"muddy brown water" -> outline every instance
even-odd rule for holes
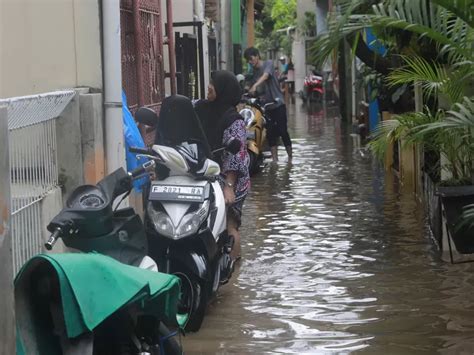
[[[242,260],[229,284],[221,288],[217,299],[209,308],[201,330],[184,338],[183,343],[187,354],[224,354],[228,353],[363,354],[474,354],[474,264],[451,265],[443,262],[430,239],[422,208],[409,193],[404,193],[391,176],[386,176],[381,168],[364,149],[358,148],[334,109],[316,106],[308,110],[298,102],[288,107],[291,113],[289,121],[294,144],[294,164],[287,164],[284,151],[280,150],[281,162],[277,164],[268,163],[260,174],[252,179],[252,190],[246,202],[242,230]]]

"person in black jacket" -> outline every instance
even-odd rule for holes
[[[220,180],[223,190],[225,202],[228,206],[227,219],[227,229],[229,234],[234,236],[235,244],[230,256],[235,260],[239,259],[241,251],[239,229],[241,222],[243,203],[250,187],[250,180],[248,167],[249,161],[246,145],[246,128],[242,116],[237,112],[236,107],[241,97],[241,88],[235,75],[231,71],[220,70],[212,73],[208,91],[207,100],[201,100],[194,105],[212,151],[224,146],[227,141],[232,138],[238,139],[241,143],[240,151],[235,154],[225,151],[219,156],[214,158],[219,164],[221,168],[221,176]]]
[[[208,143],[202,127],[193,107],[191,100],[185,96],[179,95],[172,95],[163,100],[156,129],[154,144],[170,146],[173,147],[185,142],[193,141],[198,142],[205,154],[210,159],[211,155]]]

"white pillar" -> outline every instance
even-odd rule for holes
[[[303,26],[304,21],[305,17],[305,13],[308,9],[308,4],[307,0],[297,0],[297,27],[295,31],[293,40],[292,45],[292,60],[294,65],[295,81],[295,93],[297,93],[303,89],[304,78],[307,74],[306,51],[306,44],[305,46],[306,39],[305,34],[298,29]]]
[[[7,108],[4,106],[0,108],[0,142],[2,142],[2,149],[0,149],[0,259],[2,263],[0,270],[0,312],[2,319],[0,326],[0,354],[15,354],[15,322],[14,301],[13,278],[12,243],[10,229],[11,210],[10,205],[11,198],[10,193],[10,176],[8,130]]]
[[[120,0],[102,0],[103,28],[103,50],[104,72],[104,96],[105,118],[106,167],[108,174],[120,167],[126,167],[125,158],[121,94],[122,86],[121,65],[120,10]]]
[[[220,68],[233,71],[232,64],[232,53],[231,30],[231,7],[230,0],[220,0],[220,35],[221,49],[220,58],[221,64]]]
[[[305,39],[300,37],[295,37],[295,38],[292,44],[292,58],[295,70],[295,93],[297,93],[303,89],[304,79],[307,73],[306,67],[305,52]]]
[[[209,82],[209,74],[210,68],[209,57],[208,34],[208,28],[206,23],[205,14],[205,0],[198,0],[196,8],[198,21],[202,21],[204,23],[202,27],[203,52],[204,70],[204,81],[205,91],[204,95],[206,95],[207,89]]]

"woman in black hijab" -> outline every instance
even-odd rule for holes
[[[201,122],[208,141],[212,150],[220,148],[231,138],[238,139],[241,143],[240,151],[236,155],[226,151],[219,157],[214,159],[219,162],[221,169],[221,180],[225,201],[228,206],[227,219],[227,229],[229,234],[234,236],[235,243],[230,256],[235,260],[239,259],[241,253],[239,228],[241,224],[241,219],[243,203],[250,187],[250,180],[248,168],[249,160],[246,145],[246,128],[242,116],[237,112],[236,107],[241,97],[241,89],[237,79],[233,73],[229,71],[222,70],[211,73],[211,81],[208,87],[207,100],[196,102],[195,109]]]

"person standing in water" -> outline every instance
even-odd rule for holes
[[[267,138],[270,146],[273,162],[278,161],[278,138],[281,137],[287,153],[289,163],[292,159],[292,144],[290,136],[288,132],[287,123],[287,116],[286,107],[278,80],[275,76],[272,60],[262,61],[258,50],[253,47],[249,47],[244,51],[244,56],[248,63],[252,66],[254,82],[249,91],[252,94],[256,94],[260,86],[264,83],[264,89],[263,100],[266,102],[276,102],[266,109],[268,121],[267,126]]]
[[[241,97],[241,87],[235,75],[229,71],[222,70],[211,73],[211,81],[208,87],[207,100],[198,101],[195,105],[195,110],[200,120],[212,151],[220,148],[231,138],[238,139],[241,143],[240,151],[235,155],[225,150],[221,155],[213,158],[220,164],[222,174],[220,179],[226,203],[228,207],[227,216],[227,232],[234,237],[235,244],[230,255],[234,261],[241,259],[241,248],[239,228],[242,222],[242,210],[244,201],[250,188],[249,166],[249,157],[246,146],[246,127],[242,116],[237,112],[236,107]]]

